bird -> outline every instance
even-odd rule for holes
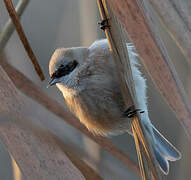
[[[136,113],[136,111],[140,109],[142,111],[141,116],[142,122],[149,135],[153,141],[151,142],[153,151],[157,162],[158,166],[165,175],[167,175],[169,171],[169,161],[175,161],[181,159],[181,153],[156,129],[149,119],[147,104],[147,96],[146,92],[147,88],[146,80],[139,69],[140,64],[138,60],[139,55],[135,51],[134,45],[130,43],[126,44],[128,52],[132,74],[138,101],[138,109],[134,109],[131,107],[127,108],[125,105],[120,87],[120,83],[113,59],[108,44],[107,39],[102,39],[100,40],[96,40],[93,44],[88,47],[59,48],[54,51],[49,63],[49,69],[50,79],[49,86],[56,85],[61,92],[67,106],[87,129],[94,134],[104,136],[118,135],[124,133],[132,134],[130,117]]]

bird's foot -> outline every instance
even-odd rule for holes
[[[133,106],[131,106],[126,110],[125,111],[123,114],[123,116],[130,118],[134,117],[135,116],[137,112],[142,113],[144,113],[144,111],[140,109],[135,109],[135,107]]]
[[[98,22],[99,26],[100,24],[100,29],[104,30],[105,32],[105,29],[109,28],[110,26],[108,22],[109,19],[107,18],[108,19],[103,19],[103,20]]]

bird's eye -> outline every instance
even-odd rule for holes
[[[79,63],[75,60],[71,61],[73,62],[68,63],[66,67],[71,70],[73,70],[78,64]]]
[[[76,67],[78,64],[79,63],[75,60],[74,60],[70,62],[66,65],[61,64],[57,70],[52,74],[51,78],[59,78],[66,75],[70,74]]]

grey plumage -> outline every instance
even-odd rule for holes
[[[63,94],[66,104],[69,108],[89,130],[93,133],[106,136],[107,135],[116,135],[125,132],[131,133],[130,119],[123,117],[123,113],[126,109],[120,88],[120,84],[112,57],[106,40],[95,41],[89,48],[84,47],[74,48],[66,48],[57,49],[52,56],[49,67],[50,76],[52,77],[51,84],[56,84],[57,86]],[[146,82],[138,68],[137,55],[134,51],[132,45],[128,44],[127,46],[133,74],[133,79],[135,83],[136,93],[138,97],[139,108],[145,111],[142,115],[143,123],[150,135],[154,138],[153,148],[156,158],[162,171],[167,174],[169,170],[168,160],[173,161],[180,159],[181,155],[175,147],[171,144],[154,128],[149,119],[147,108],[146,87]],[[72,66],[73,62],[77,62],[78,65]]]

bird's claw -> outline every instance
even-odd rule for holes
[[[135,107],[133,106],[131,106],[126,110],[125,111],[123,114],[123,116],[130,118],[134,117],[135,116],[137,112],[142,113],[144,113],[144,111],[140,109],[135,109]]]
[[[98,22],[99,26],[100,24],[100,29],[104,30],[110,27],[110,26],[108,22],[109,19],[107,18],[108,19],[103,19],[103,20]]]

